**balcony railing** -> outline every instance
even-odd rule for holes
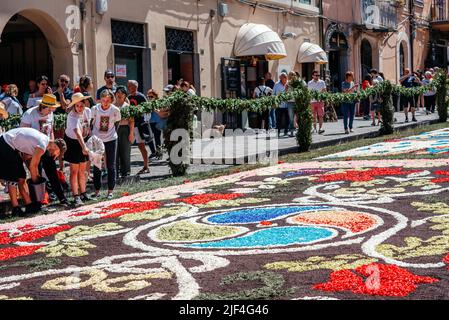
[[[432,17],[431,21],[434,23],[442,22],[446,22],[449,21],[448,5],[448,1],[446,0],[433,0],[432,7]]]

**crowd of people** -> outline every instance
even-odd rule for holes
[[[3,86],[0,96],[0,119],[15,115],[20,117],[20,126],[3,133],[0,137],[0,154],[6,165],[0,166],[0,181],[11,199],[13,216],[24,216],[38,212],[42,207],[42,201],[37,201],[31,196],[29,183],[38,183],[41,176],[45,176],[50,200],[58,200],[61,205],[69,207],[80,206],[85,202],[98,198],[102,187],[102,178],[107,176],[107,199],[112,199],[117,179],[129,176],[131,172],[131,146],[136,143],[143,157],[143,167],[137,174],[149,173],[149,162],[158,157],[158,151],[162,144],[162,133],[166,126],[169,110],[156,110],[149,114],[134,118],[121,118],[121,108],[139,105],[150,100],[158,99],[161,95],[153,89],[148,90],[146,95],[139,91],[139,83],[134,80],[129,80],[126,87],[117,85],[114,72],[108,69],[104,75],[105,84],[94,93],[93,79],[88,75],[82,76],[73,88],[70,84],[70,78],[66,75],[61,75],[58,79],[56,88],[52,88],[48,77],[42,75],[34,81],[29,81],[29,90],[20,97],[18,87],[13,84]],[[167,85],[164,89],[164,94],[169,95],[178,90],[182,90],[191,96],[196,94],[194,87],[188,81],[180,80],[174,85]],[[73,201],[66,199],[64,190],[68,188],[63,171],[65,161],[70,166],[70,185]],[[55,129],[55,114],[67,114],[65,129]],[[92,166],[94,193],[89,196],[86,190]],[[27,182],[25,167],[29,170],[31,179]],[[21,208],[18,200],[20,195],[25,206]],[[146,147],[147,143],[151,152],[149,156]]]
[[[117,179],[131,175],[131,147],[135,142],[141,154],[144,164],[138,175],[149,173],[149,163],[157,157],[163,142],[162,134],[166,126],[170,110],[159,110],[134,118],[121,118],[121,108],[139,105],[150,100],[159,99],[160,94],[153,89],[149,89],[146,95],[139,91],[139,83],[135,80],[129,80],[126,87],[117,85],[114,72],[108,69],[104,74],[105,84],[95,92],[92,78],[87,75],[81,77],[76,85],[72,87],[68,75],[62,75],[58,78],[56,87],[52,88],[49,78],[41,75],[34,81],[29,81],[29,89],[20,97],[18,87],[13,84],[3,86],[0,95],[0,118],[15,115],[21,116],[20,126],[0,135],[0,154],[5,164],[0,167],[0,179],[10,197],[13,208],[12,214],[21,216],[41,211],[41,202],[31,199],[26,180],[24,165],[29,169],[31,181],[36,183],[43,173],[48,181],[47,187],[51,199],[65,206],[80,206],[85,202],[100,197],[102,178],[107,176],[107,199],[112,199]],[[318,71],[313,71],[311,80],[306,83],[298,72],[280,73],[278,82],[273,81],[270,73],[259,79],[252,98],[256,99],[264,96],[279,95],[290,90],[292,81],[299,78],[310,91],[326,92],[328,87]],[[295,101],[291,100],[274,107],[262,114],[262,129],[277,130],[279,135],[294,136],[298,123],[295,112]],[[405,122],[409,121],[408,114],[412,114],[412,121],[416,121],[415,109],[424,108],[427,114],[435,112],[435,90],[430,89],[422,95],[398,97],[405,114]],[[342,92],[351,93],[371,88],[384,81],[384,75],[373,68],[364,78],[361,85],[354,80],[354,72],[348,71],[341,86]],[[407,68],[399,81],[402,86],[408,88],[430,85],[437,69],[433,68],[422,72],[412,72]],[[375,126],[381,123],[380,109],[382,97],[375,95],[360,102],[360,113]],[[324,134],[325,102],[312,100],[310,106],[313,116],[313,132],[319,134]],[[340,105],[345,135],[354,131],[354,118],[356,114],[356,103],[347,102]],[[178,89],[190,95],[196,95],[195,88],[188,82],[181,79],[174,85],[166,85],[163,93],[168,96]],[[70,185],[73,201],[69,202],[64,192],[68,187],[63,172],[65,161],[70,165]],[[55,129],[55,114],[67,114],[65,129]],[[92,167],[94,194],[87,195],[86,186]],[[25,203],[25,211],[19,206],[18,192]],[[147,145],[152,153],[148,155]]]
[[[379,126],[382,120],[380,111],[382,102],[381,95],[371,95],[370,97],[358,102],[347,102],[340,105],[343,121],[344,133],[349,134],[354,131],[354,121],[357,111],[356,105],[359,104],[358,113],[366,120],[372,120],[371,126]],[[298,126],[296,116],[294,112],[294,102],[285,102],[278,106],[274,106],[268,111],[262,114],[261,129],[277,130],[279,136],[283,135],[293,137]],[[413,122],[417,121],[415,111],[420,109],[425,110],[426,115],[435,112],[436,104],[436,89],[430,89],[423,94],[410,97],[406,96],[394,97],[393,104],[397,112],[398,102],[405,115],[405,123],[409,122],[409,113],[411,113]],[[258,98],[270,95],[278,95],[289,90],[289,83],[295,78],[302,79],[299,73],[293,71],[288,74],[280,73],[278,82],[274,82],[270,73],[259,79],[258,85],[254,91],[253,98]],[[374,87],[385,80],[384,74],[372,68],[369,73],[365,75],[361,84],[355,81],[355,77],[352,71],[346,72],[345,79],[341,85],[341,93],[354,93]],[[435,67],[420,71],[412,72],[407,67],[404,71],[404,75],[399,80],[400,85],[406,88],[410,88],[422,86],[428,86],[432,83],[434,75],[439,69]],[[310,106],[313,117],[313,132],[321,135],[325,132],[324,128],[326,104],[324,101],[317,101],[313,99]],[[310,91],[327,92],[328,88],[325,81],[321,77],[319,71],[313,71],[309,82],[303,82]]]

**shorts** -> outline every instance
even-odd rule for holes
[[[89,159],[89,157],[83,154],[81,145],[80,144],[78,140],[69,138],[66,134],[64,137],[64,141],[65,141],[67,146],[67,150],[64,154],[64,160],[71,164],[78,164],[87,162]]]
[[[411,108],[415,108],[415,101],[413,96],[409,97],[405,96],[401,96],[401,105],[404,110],[410,107]]]
[[[324,102],[313,102],[311,103],[312,111],[313,115],[318,115],[318,117],[323,117],[324,115]]]
[[[381,107],[381,105],[377,103],[375,103],[371,104],[371,108],[370,106],[371,111],[375,111],[376,112],[380,111]]]
[[[136,126],[134,129],[135,142],[138,144],[145,144],[146,142],[144,138],[143,140],[140,134],[139,130]]]
[[[5,141],[3,137],[0,137],[0,157],[2,160],[2,165],[0,165],[0,180],[4,180],[5,182],[10,183],[16,184],[21,179],[26,179],[26,172],[24,168],[24,164],[19,152],[10,147]]]

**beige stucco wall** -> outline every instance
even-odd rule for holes
[[[279,61],[270,62],[270,68],[276,78],[278,64],[287,65],[301,72],[300,65],[296,63],[298,49],[305,39],[315,43],[319,43],[318,18],[297,17],[270,12],[258,8],[253,15],[253,8],[234,1],[225,1],[229,6],[229,15],[223,18],[217,15],[211,20],[210,10],[217,10],[216,0],[188,1],[177,0],[169,1],[151,0],[109,1],[108,11],[103,17],[95,13],[94,1],[88,1],[84,42],[81,31],[70,33],[65,24],[70,15],[66,13],[66,8],[71,5],[78,5],[80,0],[41,0],[37,1],[25,0],[3,1],[0,13],[0,33],[13,14],[20,13],[37,25],[47,37],[54,62],[54,77],[62,73],[68,73],[75,81],[85,73],[93,75],[97,87],[103,85],[103,74],[105,69],[113,67],[114,60],[111,39],[111,19],[116,19],[147,24],[147,47],[156,42],[156,49],[151,52],[152,74],[152,83],[154,88],[160,91],[167,82],[167,55],[165,45],[165,28],[170,27],[194,31],[196,39],[196,51],[204,50],[204,54],[200,56],[201,93],[205,96],[221,96],[220,57],[232,57],[234,40],[241,25],[248,22],[265,24],[280,34],[284,32],[292,32],[297,34],[298,38],[284,40],[288,57]],[[87,58],[87,70],[85,70],[82,50],[78,50],[72,43],[83,43]]]
[[[356,76],[362,78],[361,69],[361,57],[360,46],[363,39],[367,39],[371,44],[373,52],[373,67],[378,69],[385,74],[385,78],[395,83],[400,78],[399,71],[399,46],[402,41],[406,47],[406,64],[409,69],[412,65],[410,55],[409,26],[408,22],[403,23],[395,33],[382,34],[365,31],[354,30],[349,27],[350,23],[360,23],[361,19],[360,4],[361,0],[324,0],[323,7],[323,15],[329,18],[329,21],[325,22],[324,31],[329,26],[331,21],[337,21],[345,26],[345,30],[349,36],[348,41],[350,48],[347,53],[349,62],[348,69],[354,71]],[[428,50],[429,34],[429,30],[421,26],[417,29],[416,37],[413,42],[414,54],[413,65],[415,69],[424,69]],[[424,1],[424,8],[415,7],[415,15],[422,19],[423,24],[427,18],[428,20],[431,5],[431,1]],[[397,21],[402,22],[407,17],[408,11],[406,7],[397,9],[398,16]]]

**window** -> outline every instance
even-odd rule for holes
[[[112,43],[133,46],[145,47],[145,31],[144,24],[141,24],[123,21],[111,20]]]

